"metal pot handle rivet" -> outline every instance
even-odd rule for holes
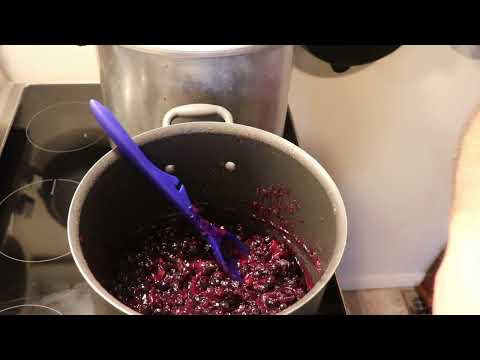
[[[236,170],[236,164],[233,162],[229,161],[225,163],[225,169],[230,172],[232,172]]]
[[[225,108],[221,106],[208,104],[190,104],[171,108],[165,115],[163,119],[162,126],[165,127],[170,126],[173,120],[177,117],[199,117],[211,115],[219,115],[227,123],[233,124],[234,123],[232,114]]]
[[[165,168],[165,171],[170,174],[174,174],[175,172],[175,165],[171,164],[169,166],[168,164]]]

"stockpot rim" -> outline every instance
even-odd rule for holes
[[[243,45],[238,47],[212,50],[183,50],[165,47],[166,48],[157,48],[145,47],[145,45],[117,45],[122,48],[141,53],[155,55],[160,55],[181,58],[208,58],[232,56],[251,54],[256,52],[270,50],[287,46],[294,46],[292,45]]]

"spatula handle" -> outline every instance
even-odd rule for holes
[[[175,205],[189,217],[192,215],[191,202],[185,189],[178,179],[174,176],[162,171],[146,157],[139,147],[130,137],[126,131],[110,110],[96,100],[90,100],[90,107],[98,122],[105,132],[116,145],[123,155],[129,159],[136,167],[152,180],[152,181]]]

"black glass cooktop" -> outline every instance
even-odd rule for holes
[[[88,100],[92,98],[102,99],[99,84],[85,85],[37,85],[26,87],[0,160],[0,315],[67,315],[100,314],[96,307],[96,296],[78,271],[69,251],[66,228],[69,205],[77,186],[85,173],[100,157],[110,150],[110,145],[88,110]],[[344,304],[335,277],[327,286],[319,314],[345,314]],[[288,116],[284,137],[297,144],[295,132],[290,116]]]

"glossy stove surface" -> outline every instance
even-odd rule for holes
[[[69,252],[66,227],[69,206],[74,193],[82,177],[97,160],[110,150],[110,144],[88,110],[88,100],[92,98],[102,99],[99,84],[85,85],[35,85],[26,88],[19,108],[0,159],[0,315],[62,315],[103,314],[98,304],[103,302],[88,286],[79,272]],[[335,277],[327,287],[319,314],[345,314],[345,309]],[[284,137],[297,144],[295,132],[290,116],[288,116]]]

